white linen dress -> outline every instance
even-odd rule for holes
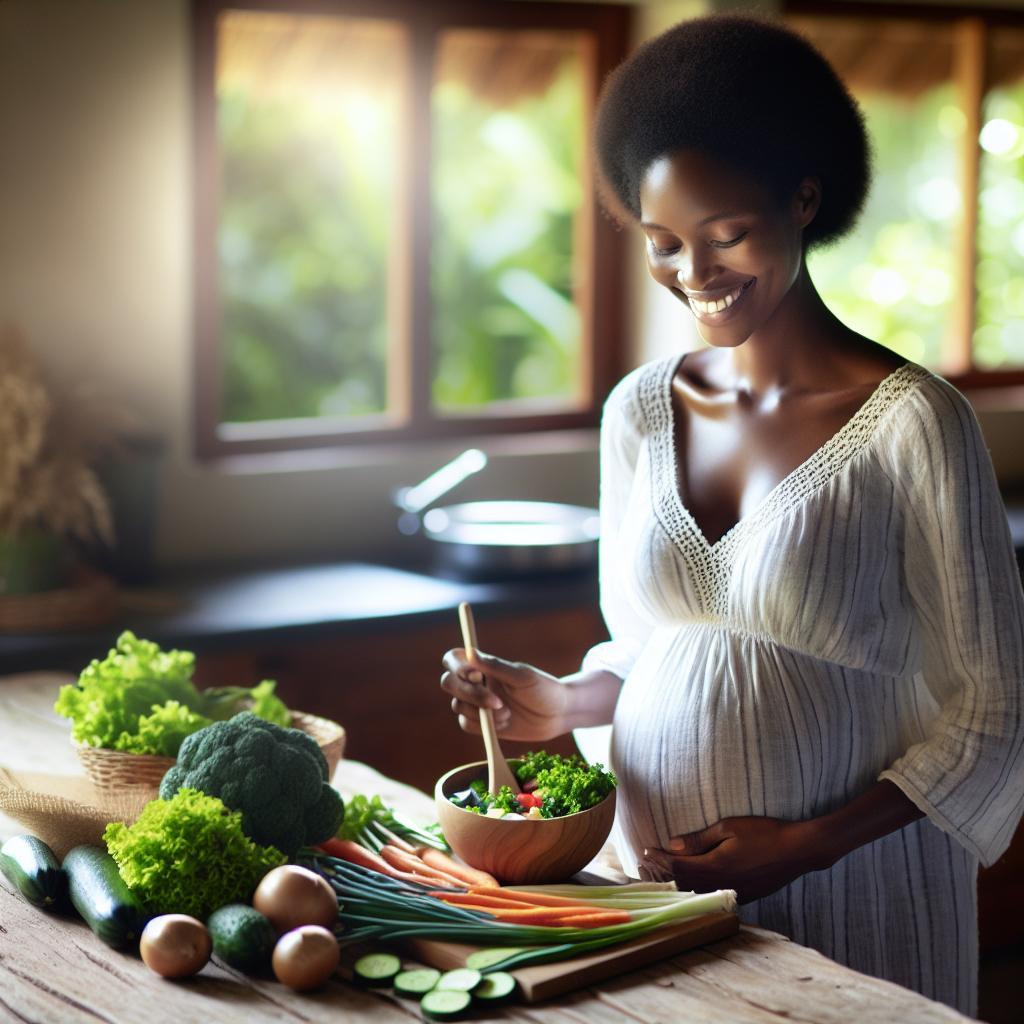
[[[601,439],[601,603],[611,640],[590,650],[583,668],[609,670],[624,679],[611,728],[578,730],[577,741],[588,759],[609,762],[619,777],[619,810],[613,837],[626,872],[633,874],[641,852],[730,816],[755,815],[802,821],[838,809],[880,779],[891,779],[927,816],[740,910],[743,921],[781,932],[855,969],[899,983],[974,1015],[977,984],[976,872],[1007,848],[1024,806],[1024,600],[1001,498],[975,417],[960,392],[922,367],[908,363],[887,377],[848,423],[718,541],[707,543],[678,490],[671,387],[678,356],[645,365],[622,380],[606,402]]]

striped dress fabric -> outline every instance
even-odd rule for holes
[[[620,382],[606,403],[601,435],[601,605],[611,639],[588,652],[583,669],[607,669],[624,679],[612,726],[577,731],[577,742],[588,759],[610,763],[619,776],[619,811],[613,837],[626,872],[633,874],[642,851],[731,816],[758,815],[800,821],[836,810],[882,778],[895,783],[927,816],[740,910],[744,920],[782,933],[854,969],[902,984],[973,1016],[977,989],[976,872],[999,857],[1013,835],[1024,804],[1024,600],[1001,498],[976,419],[962,394],[928,370],[909,362],[890,374],[837,435],[777,485],[756,509],[713,545],[703,536],[678,490],[671,387],[678,356],[642,366]]]

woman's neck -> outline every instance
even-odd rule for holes
[[[806,389],[819,389],[823,380],[830,377],[843,344],[853,335],[830,311],[820,297],[803,262],[796,280],[770,319],[741,345],[729,350],[736,387],[756,399],[764,399]]]

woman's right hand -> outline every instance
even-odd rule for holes
[[[468,660],[464,648],[447,651],[443,659],[444,672],[440,681],[441,686],[452,698],[451,705],[462,729],[472,733],[480,733],[480,707],[491,708],[497,731],[504,737],[528,742],[549,740],[570,730],[566,717],[569,695],[567,689],[557,678],[530,665],[502,660],[475,650],[473,663]]]

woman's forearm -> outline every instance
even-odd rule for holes
[[[836,811],[811,821],[816,837],[815,869],[823,869],[830,867],[844,856],[856,849],[899,829],[923,817],[923,812],[890,780],[881,780],[876,782],[863,793]]]
[[[561,683],[566,688],[567,702],[565,712],[566,731],[581,728],[610,724],[623,680],[607,670],[575,673],[562,678]]]

